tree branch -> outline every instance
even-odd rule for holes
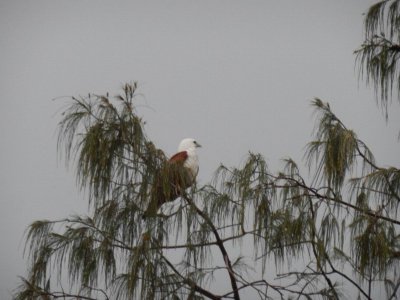
[[[350,203],[340,200],[337,198],[328,197],[328,196],[320,194],[317,190],[317,189],[307,186],[306,184],[299,181],[293,178],[285,176],[275,177],[278,179],[283,179],[294,182],[295,183],[301,187],[308,190],[309,191],[317,198],[335,202],[350,208],[361,213],[375,218],[384,220],[390,222],[394,224],[400,225],[400,221],[387,217],[380,215],[377,214],[371,211],[367,211],[356,206]]]
[[[326,273],[324,269],[324,267],[321,263],[320,258],[320,254],[318,250],[317,252],[316,246],[314,241],[311,244],[312,250],[314,255],[316,259],[318,269],[320,269],[322,273],[323,276],[328,284],[336,299],[339,299],[338,295],[335,288],[330,279]],[[315,225],[316,216],[314,211],[313,204],[311,199],[310,197],[309,201],[311,216],[313,221],[310,225],[311,229],[312,239],[314,240],[314,238],[319,239],[316,232]],[[324,257],[325,258],[328,256],[326,252],[325,247],[322,249],[323,253],[321,253]]]
[[[166,259],[166,257],[162,255],[162,257],[167,264],[173,271],[176,274],[183,279],[183,281],[196,291],[205,296],[211,299],[216,300],[220,300],[221,298],[221,296],[216,295],[204,289],[198,285],[192,280],[187,277],[182,276],[182,275],[168,259]]]
[[[220,250],[227,268],[233,291],[235,300],[239,300],[240,298],[237,283],[231,263],[227,252],[225,248],[224,243],[219,234],[216,227],[214,225],[209,217],[200,209],[196,206],[194,202],[185,195],[183,195],[183,197],[196,211],[206,222],[210,227],[216,239],[217,246],[218,246]]]

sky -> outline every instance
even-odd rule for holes
[[[280,159],[290,157],[301,163],[305,146],[310,140],[314,122],[310,102],[316,96],[328,102],[340,119],[370,146],[381,166],[399,166],[399,143],[397,139],[400,126],[399,104],[395,101],[390,110],[388,123],[376,104],[373,90],[358,79],[353,51],[361,45],[363,37],[363,14],[374,1],[359,0],[349,1],[254,1],[220,0],[150,1],[38,0],[34,1],[4,0],[0,2],[0,205],[0,299],[9,299],[18,282],[17,276],[26,276],[27,258],[23,256],[25,231],[29,224],[38,219],[55,219],[88,212],[87,199],[77,188],[73,169],[67,168],[56,152],[57,125],[61,118],[60,113],[70,96],[107,93],[118,94],[124,83],[137,81],[139,86],[138,112],[147,122],[146,131],[151,139],[169,155],[173,154],[181,138],[194,137],[204,147],[199,151],[200,163],[199,184],[208,183],[220,163],[230,166],[240,166],[249,151],[263,154],[273,171],[282,166]]]

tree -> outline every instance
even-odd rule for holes
[[[262,299],[313,298],[339,299],[346,296],[346,288],[358,294],[360,299],[372,299],[374,287],[384,287],[388,299],[396,299],[400,289],[399,261],[400,257],[399,213],[400,195],[400,170],[394,167],[384,168],[378,165],[366,144],[335,115],[328,104],[319,99],[311,101],[316,113],[315,140],[308,144],[305,156],[311,175],[304,175],[293,159],[285,159],[283,170],[272,173],[261,154],[249,154],[246,162],[239,169],[220,166],[209,184],[193,188],[172,204],[162,206],[162,214],[142,219],[143,213],[152,198],[153,184],[166,159],[164,153],[149,140],[143,129],[144,122],[135,112],[135,94],[138,86],[134,83],[123,86],[123,94],[115,97],[90,95],[86,97],[73,98],[59,125],[59,147],[68,161],[75,161],[79,186],[88,191],[91,210],[89,216],[77,216],[55,221],[43,220],[32,223],[27,232],[27,249],[31,263],[27,278],[21,278],[21,284],[15,295],[15,299],[165,299],[238,299],[248,290]],[[390,56],[394,63],[377,65],[376,60],[387,58],[382,52],[384,48],[380,43],[369,44],[372,32],[381,26],[389,26],[390,38],[397,38],[397,1],[383,1],[371,7],[366,17],[367,40],[356,53],[361,68],[379,91],[384,106],[388,101],[391,89],[399,83],[390,73],[396,74],[397,55]],[[231,245],[238,247],[245,243],[253,245],[252,255],[262,268],[249,275],[250,270],[244,258],[233,251]],[[225,276],[230,288],[223,292],[217,292],[211,281],[217,273]],[[173,252],[183,253],[178,261]],[[212,259],[218,253],[222,260]],[[273,273],[278,281],[268,278]],[[62,285],[68,282],[68,290]]]
[[[360,75],[366,79],[367,83],[372,83],[375,89],[377,98],[385,112],[387,117],[387,109],[394,92],[400,102],[399,92],[400,90],[400,75],[398,63],[400,52],[400,37],[399,22],[400,18],[399,1],[395,0],[385,0],[378,2],[369,8],[365,18],[365,41],[357,51],[355,51],[360,69]]]

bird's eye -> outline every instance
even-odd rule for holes
[[[196,143],[198,142],[194,140],[193,142],[196,147],[200,147],[202,146],[198,143]]]

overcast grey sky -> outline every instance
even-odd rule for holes
[[[232,0],[172,1],[39,1],[2,0],[0,4],[0,135],[1,141],[0,170],[0,299],[8,299],[17,282],[17,275],[25,275],[26,266],[23,257],[23,232],[33,220],[62,218],[74,213],[86,214],[87,205],[84,195],[77,192],[73,170],[66,170],[56,157],[56,126],[60,119],[59,110],[66,102],[59,97],[85,95],[89,92],[117,94],[125,82],[138,81],[141,93],[139,113],[147,120],[147,133],[159,147],[172,154],[183,137],[195,137],[203,146],[200,152],[200,183],[207,183],[220,162],[234,167],[243,161],[248,151],[263,153],[273,170],[279,167],[279,158],[290,156],[299,161],[302,157],[305,144],[310,140],[313,123],[310,101],[314,96],[330,102],[335,113],[371,147],[381,165],[399,165],[399,145],[397,138],[400,122],[398,104],[393,107],[388,125],[375,103],[372,90],[357,80],[353,52],[362,42],[362,14],[374,1],[357,0],[349,1],[238,1]]]

